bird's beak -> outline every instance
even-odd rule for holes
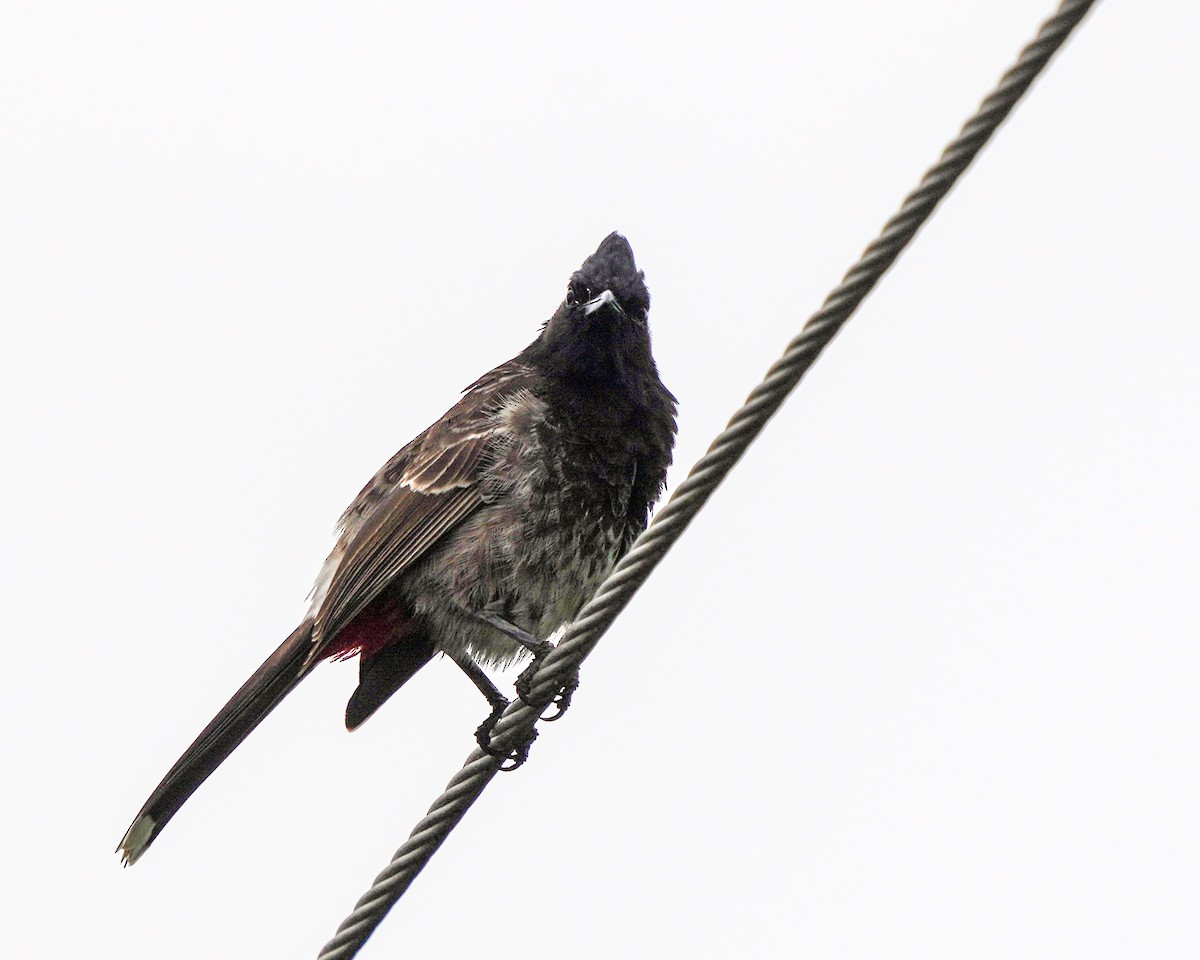
[[[584,305],[584,315],[589,316],[607,305],[609,305],[624,317],[625,312],[614,294],[609,290],[605,290]]]

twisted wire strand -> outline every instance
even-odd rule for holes
[[[580,665],[798,383],[815,360],[882,277],[1096,1],[1064,0],[955,138],[816,313],[812,315],[738,411],[569,627],[557,647],[546,657],[531,682],[527,703],[517,699],[504,713],[493,731],[492,748],[503,752],[530,738],[541,713]],[[500,768],[500,761],[476,748],[427,813],[319,955],[318,960],[345,960],[354,956]]]

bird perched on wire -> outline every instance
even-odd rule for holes
[[[676,398],[663,386],[653,359],[647,322],[649,295],[626,238],[613,232],[570,278],[565,298],[528,348],[478,379],[443,417],[400,450],[367,484],[342,516],[336,545],[319,574],[309,611],[298,627],[233,696],[156,787],[117,847],[127,865],[136,861],[187,799],[279,702],[322,660],[359,656],[359,683],[346,708],[346,726],[353,731],[438,652],[452,659],[486,696],[493,710],[476,735],[485,750],[492,726],[508,703],[482,669],[548,651],[548,637],[575,614],[646,525],[651,506],[663,490],[675,434]]]

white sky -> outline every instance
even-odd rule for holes
[[[452,404],[460,387],[525,346],[560,299],[568,275],[612,228],[629,236],[654,295],[651,324],[663,377],[682,402],[675,484],[1047,15],[1049,0],[847,4],[404,4],[400,3],[8,4],[0,37],[0,294],[8,663],[3,679],[8,956],[313,957],[468,753],[486,705],[450,663],[434,663],[353,737],[340,726],[356,667],[323,667],[198,792],[137,867],[123,872],[111,851],[143,799],[194,734],[296,622],[340,511],[379,463]],[[361,956],[464,957],[1194,957],[1200,949],[1200,652],[1196,251],[1196,4],[1103,2],[600,646],[569,718],[544,729],[526,769],[495,782]]]

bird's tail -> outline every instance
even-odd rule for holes
[[[170,819],[191,795],[268,714],[311,670],[316,661],[312,647],[312,620],[305,620],[255,672],[232,697],[173,766],[152,793],[125,834],[117,848],[126,865],[136,862]]]

